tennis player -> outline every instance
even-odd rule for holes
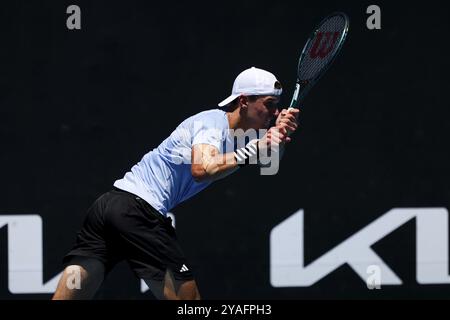
[[[276,148],[291,140],[290,134],[297,129],[298,109],[280,111],[277,106],[282,92],[281,84],[272,73],[253,67],[239,74],[235,80],[231,95],[218,105],[223,108],[203,111],[185,120],[155,149],[146,154],[125,176],[114,183],[114,189],[100,196],[89,209],[81,230],[77,234],[76,243],[64,258],[65,269],[52,299],[92,299],[107,274],[119,261],[126,260],[136,275],[145,281],[157,299],[201,299],[191,268],[182,250],[167,212],[204,189],[214,181],[233,173],[240,167],[252,164],[258,164],[266,168],[278,162],[281,151]],[[242,143],[242,138],[247,138],[246,143]],[[271,175],[279,169],[273,168]],[[248,137],[254,137],[250,142]]]

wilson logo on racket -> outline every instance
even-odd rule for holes
[[[322,59],[326,57],[333,49],[334,48],[339,35],[339,32],[318,32],[314,43],[309,53],[309,54],[312,59],[319,57]],[[325,34],[325,39],[324,37]]]

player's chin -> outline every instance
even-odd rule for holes
[[[257,129],[266,129],[266,130],[273,126],[273,124],[271,120],[272,119],[268,119],[264,120],[261,120],[257,125]]]
[[[275,119],[271,118],[272,119],[267,120],[265,124],[265,128],[268,129],[271,127],[272,127],[276,125],[275,123]]]

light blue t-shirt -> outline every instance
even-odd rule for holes
[[[208,186],[212,182],[196,182],[193,178],[191,172],[191,147],[197,144],[209,144],[215,146],[222,154],[228,145],[233,144],[233,139],[230,133],[228,120],[225,112],[218,109],[213,109],[202,112],[190,117],[184,121],[156,148],[145,155],[138,164],[132,167],[131,171],[126,173],[122,179],[115,181],[114,186],[139,196],[164,215],[178,204],[188,199]]]

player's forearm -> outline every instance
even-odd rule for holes
[[[220,179],[232,173],[238,169],[238,165],[234,157],[233,153],[229,153],[225,154],[218,154],[213,156],[209,155],[204,155],[200,165],[193,165],[192,173],[194,178],[197,182],[204,181],[212,181]]]
[[[204,168],[205,172],[209,178],[213,179],[217,179],[227,175],[235,171],[239,167],[234,157],[234,153],[227,153],[225,154],[219,154],[209,159],[204,164]]]

